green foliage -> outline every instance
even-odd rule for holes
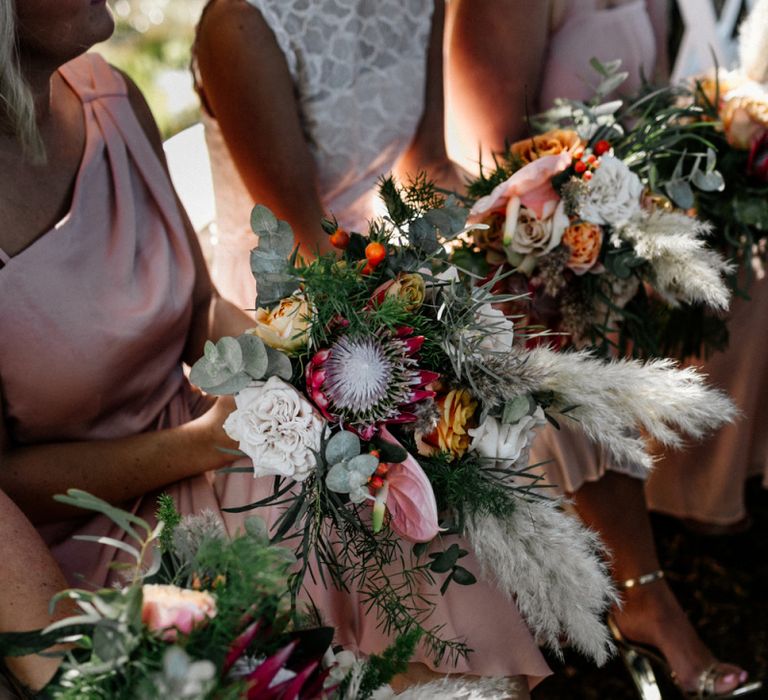
[[[420,638],[419,630],[413,630],[397,638],[395,642],[380,655],[372,654],[368,660],[368,665],[362,678],[358,696],[359,700],[368,700],[376,689],[389,682],[395,676],[407,671],[409,661],[412,657]]]
[[[158,497],[157,520],[163,523],[163,528],[159,540],[163,554],[168,552],[172,549],[173,534],[176,527],[181,521],[181,515],[176,508],[175,502],[171,496],[164,492]]]

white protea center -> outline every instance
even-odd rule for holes
[[[332,348],[330,356],[326,364],[327,373],[324,388],[337,409],[348,410],[360,415],[387,398],[389,386],[393,378],[391,361],[386,355],[380,343],[374,338],[352,340],[344,335]]]
[[[307,386],[309,395],[327,418],[348,425],[362,436],[372,435],[380,424],[410,422],[417,419],[412,405],[435,395],[433,391],[425,389],[425,385],[436,380],[439,375],[419,368],[414,355],[424,342],[424,336],[411,336],[411,329],[402,328],[395,331],[380,327],[375,333],[367,335],[344,335],[328,348],[317,353],[307,366]]]

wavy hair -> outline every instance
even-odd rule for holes
[[[36,124],[34,103],[32,95],[20,69],[17,41],[15,7],[15,0],[0,0],[0,128],[14,136],[21,145],[24,153],[31,161],[39,162],[45,159],[44,146]]]

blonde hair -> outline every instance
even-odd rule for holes
[[[35,162],[43,161],[45,157],[44,146],[36,124],[34,103],[32,95],[20,69],[17,44],[15,8],[14,0],[0,0],[0,127],[15,137],[21,145],[26,157]]]

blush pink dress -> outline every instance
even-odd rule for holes
[[[628,95],[640,87],[643,75],[652,77],[655,65],[656,49],[653,27],[644,0],[637,0],[602,9],[595,0],[570,0],[560,25],[551,36],[540,91],[540,108],[546,109],[552,106],[556,98],[588,100],[594,96],[593,86],[598,82],[597,75],[589,63],[593,56],[604,62],[621,59],[622,69],[629,74],[620,91]],[[569,427],[566,422],[561,422],[561,431],[545,425],[532,447],[531,463],[544,463],[541,468],[550,482],[566,493],[575,493],[585,482],[598,481],[608,469],[643,479],[646,471],[639,465],[614,463],[578,429]]]
[[[650,508],[673,515],[721,525],[735,523],[745,517],[744,490],[745,480],[752,475],[762,475],[763,483],[768,489],[768,406],[764,399],[768,390],[768,355],[754,344],[763,329],[768,328],[768,280],[755,281],[750,289],[751,301],[734,298],[729,321],[730,345],[725,353],[717,353],[699,365],[713,384],[729,393],[743,413],[743,418],[702,441],[661,456],[646,485],[646,497]],[[651,77],[655,58],[653,29],[643,0],[603,10],[596,9],[594,0],[571,0],[570,9],[560,28],[553,36],[545,69],[541,96],[543,108],[549,107],[556,97],[587,99],[592,95],[589,87],[581,78],[592,73],[588,61],[593,54],[604,61],[620,58],[630,77],[622,88],[628,93],[640,86],[641,71]],[[547,427],[534,444],[532,462],[551,460],[544,468],[550,480],[568,493],[578,490],[584,483],[599,480],[608,469],[644,479],[647,475],[636,465],[615,465],[579,432],[566,426],[559,432]]]
[[[211,403],[189,385],[182,372],[181,357],[191,318],[191,295],[196,271],[169,180],[131,108],[123,79],[96,55],[85,55],[62,67],[61,74],[83,103],[87,139],[70,211],[56,226],[14,257],[3,254],[0,269],[0,297],[8,301],[0,312],[0,381],[5,401],[5,422],[12,444],[24,446],[75,440],[105,440],[180,425],[203,413]],[[440,671],[495,676],[526,675],[531,685],[550,672],[517,609],[490,581],[481,581],[471,587],[452,585],[443,598],[439,592],[440,581],[418,591],[438,604],[429,624],[442,625],[445,637],[465,639],[475,652],[455,667],[448,660],[435,667],[422,651],[414,658]],[[71,539],[74,534],[122,537],[122,532],[102,516],[85,516],[44,526],[40,532],[72,584],[96,588],[114,582],[113,549]],[[183,513],[241,505],[266,496],[273,481],[242,474],[215,477],[203,474],[166,487]],[[310,585],[308,591],[326,619],[337,627],[339,644],[366,654],[381,652],[390,640],[383,635],[357,595]],[[127,507],[152,522],[157,494],[148,494]],[[227,530],[234,532],[245,517],[222,514]],[[464,566],[479,574],[472,554]],[[259,511],[268,521],[277,514]]]

